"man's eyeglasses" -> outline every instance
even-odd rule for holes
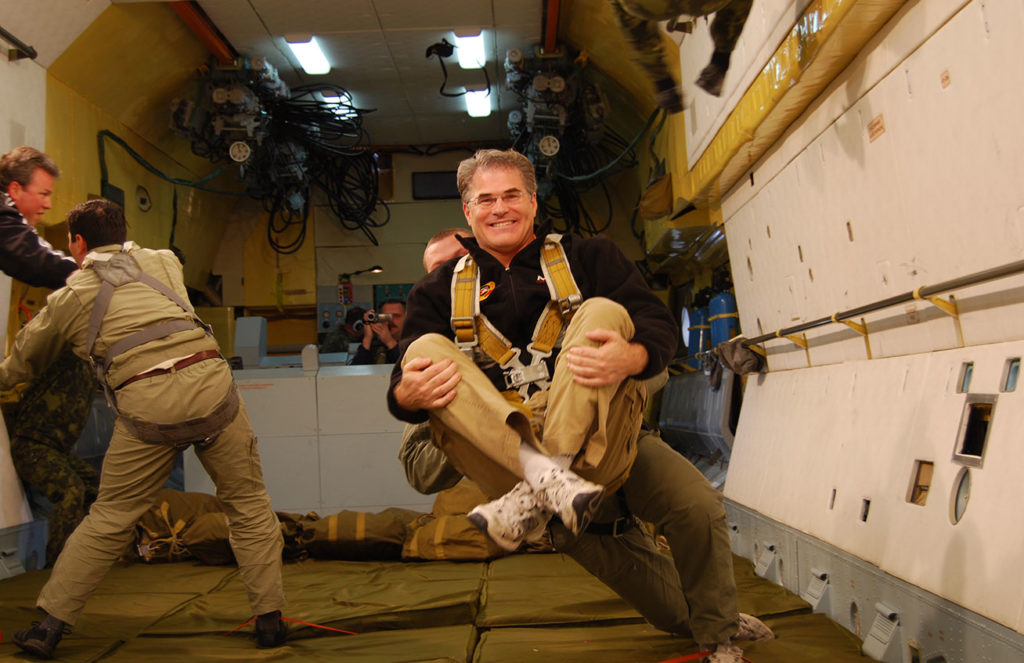
[[[493,207],[497,202],[499,198],[507,205],[511,205],[516,204],[528,197],[527,193],[517,189],[504,192],[499,197],[492,194],[483,194],[469,201],[473,205],[486,209]]]

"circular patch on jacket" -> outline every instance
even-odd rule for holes
[[[488,298],[495,288],[495,282],[491,281],[481,286],[479,293],[479,301],[483,301]]]

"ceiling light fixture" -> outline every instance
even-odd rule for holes
[[[308,35],[286,35],[284,39],[306,73],[312,75],[326,74],[330,71],[331,66],[319,45],[315,37]]]
[[[467,28],[453,31],[455,36],[455,52],[458,58],[459,66],[463,69],[480,69],[487,63],[483,31],[478,28]]]
[[[490,115],[491,111],[490,87],[475,89],[467,86],[464,96],[467,112],[470,117],[486,117]]]
[[[358,117],[358,113],[355,108],[355,104],[351,93],[347,91],[342,96],[330,91],[325,90],[320,93],[324,103],[328,105],[333,111],[338,120],[350,120]]]

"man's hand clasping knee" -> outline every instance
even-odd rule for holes
[[[403,364],[401,381],[394,388],[394,396],[397,403],[406,410],[428,410],[444,407],[452,401],[456,394],[455,388],[462,378],[454,362],[447,358],[435,364],[429,357],[416,357]]]

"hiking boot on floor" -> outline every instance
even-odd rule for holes
[[[710,650],[714,652],[703,660],[707,663],[744,663],[742,655],[743,653],[741,649],[730,644],[720,644],[712,647],[701,646],[701,650]]]
[[[281,617],[281,612],[278,610],[257,617],[254,629],[257,647],[263,649],[280,647],[285,643],[287,635],[287,629]]]
[[[44,628],[40,622],[33,622],[32,626],[26,630],[15,632],[13,639],[14,644],[26,652],[39,658],[48,659],[52,658],[56,647],[65,632],[71,632],[64,624],[58,628]]]
[[[774,639],[775,636],[771,629],[758,618],[748,614],[743,613],[739,613],[739,631],[733,636],[732,640],[755,641],[766,641]]]
[[[605,490],[603,486],[587,481],[570,471],[559,468],[553,468],[546,471],[537,479],[537,483],[534,487],[538,501],[551,512],[559,516],[565,526],[576,536],[585,529],[591,521],[604,496]]]
[[[467,516],[471,523],[483,532],[503,549],[509,551],[515,551],[525,541],[537,539],[542,533],[551,517],[551,512],[540,504],[532,488],[525,481],[521,481],[511,490],[500,498],[474,508]]]

